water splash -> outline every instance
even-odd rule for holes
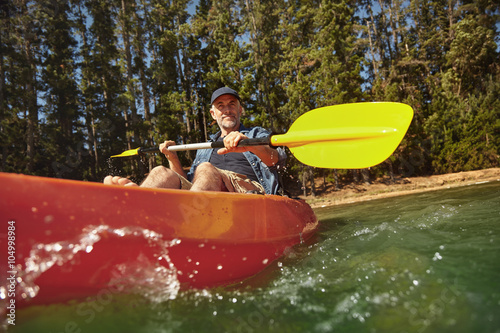
[[[426,229],[430,227],[434,227],[445,224],[451,220],[457,215],[460,214],[460,205],[457,206],[449,204],[441,204],[437,205],[431,205],[423,215],[416,221],[417,225],[420,229]]]
[[[168,255],[168,248],[179,244],[180,240],[176,239],[169,241],[162,240],[162,235],[153,231],[138,227],[126,227],[116,229],[106,225],[95,226],[91,225],[83,229],[82,234],[74,240],[68,240],[47,244],[37,244],[33,246],[29,256],[25,261],[25,270],[18,264],[18,291],[23,299],[30,299],[36,297],[40,289],[35,280],[54,265],[73,265],[72,261],[77,253],[90,253],[103,236],[124,238],[129,237],[139,237],[145,239],[151,247],[159,248],[155,264],[143,254],[140,254],[133,262],[125,264],[119,264],[112,268],[113,279],[109,282],[109,287],[115,290],[142,294],[154,302],[160,302],[167,299],[175,299],[180,288],[176,270]]]
[[[107,174],[110,175],[115,175],[122,176],[123,161],[117,161],[117,159],[108,158],[107,161],[107,165],[108,169]]]

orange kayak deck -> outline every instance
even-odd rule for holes
[[[302,201],[271,195],[255,195],[214,192],[204,192],[112,186],[96,183],[0,173],[0,214],[3,227],[0,234],[7,234],[7,224],[15,227],[15,262],[2,260],[2,272],[15,271],[17,279],[16,294],[19,305],[39,304],[63,301],[98,294],[104,291],[138,291],[143,284],[153,283],[178,288],[206,288],[234,283],[257,274],[279,257],[289,248],[310,237],[317,229],[318,221],[310,206]],[[8,253],[7,242],[2,242],[2,253]]]

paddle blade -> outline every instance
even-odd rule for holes
[[[302,115],[295,121],[286,134],[272,136],[271,141],[274,146],[284,145],[288,147],[295,157],[302,163],[316,167],[344,169],[358,169],[370,167],[379,164],[388,158],[398,146],[403,138],[413,118],[413,111],[411,107],[405,104],[388,102],[377,102],[375,103],[356,103],[330,106],[316,109]]]
[[[139,154],[139,149],[141,148],[137,148],[135,149],[127,150],[120,154],[111,156],[111,158],[120,157],[125,157],[134,156]]]

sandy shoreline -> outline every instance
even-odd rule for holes
[[[436,190],[462,186],[485,182],[500,181],[500,168],[493,168],[481,170],[471,171],[425,177],[413,177],[397,179],[394,184],[390,184],[386,179],[382,179],[375,181],[368,185],[362,184],[349,185],[337,191],[330,189],[323,192],[315,197],[310,196],[301,198],[306,200],[312,208],[316,208],[371,200]]]

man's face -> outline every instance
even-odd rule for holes
[[[217,123],[221,130],[223,136],[227,134],[232,131],[238,130],[240,125],[240,117],[242,112],[242,108],[238,100],[235,96],[229,94],[225,94],[217,98],[214,102],[210,111],[213,118]]]

